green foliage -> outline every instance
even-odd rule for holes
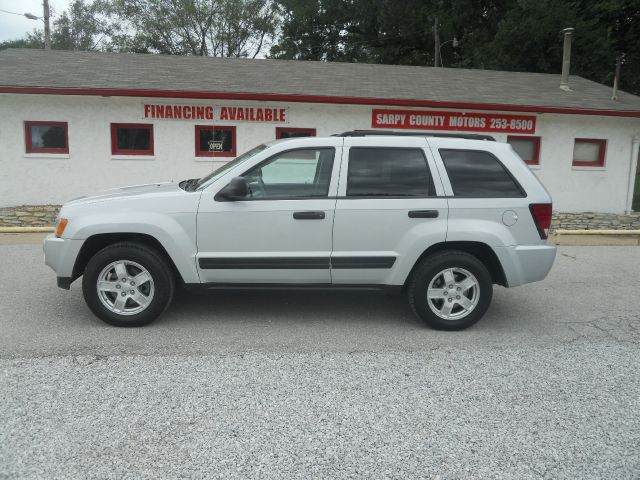
[[[11,48],[43,48],[44,46],[41,36],[38,32],[34,32],[26,35],[23,39],[12,40],[8,40],[0,43],[0,50]]]
[[[280,39],[271,49],[271,57],[279,58],[349,61],[362,61],[378,63],[421,65],[434,65],[434,22],[437,17],[443,66],[552,73],[560,73],[562,61],[562,28],[575,27],[572,60],[572,73],[606,84],[612,83],[616,57],[624,56],[621,89],[640,95],[640,4],[635,0],[571,0],[559,2],[552,0],[408,0],[400,2],[393,0],[277,0],[283,19]],[[457,49],[452,46],[454,36],[458,41]]]
[[[270,0],[114,0],[110,2],[104,2],[106,11],[112,19],[116,20],[120,28],[113,35],[112,49],[126,51],[143,51],[181,55],[187,55],[241,57],[255,57],[262,49],[265,41],[273,37],[275,33],[277,22],[276,10]]]
[[[52,48],[67,50],[77,50],[84,51],[101,50],[107,43],[112,30],[108,20],[103,13],[102,4],[98,2],[88,3],[83,0],[76,0],[55,20],[52,35]]]
[[[272,40],[276,32],[278,20],[277,10],[270,0],[75,0],[68,9],[55,19],[52,30],[52,48],[70,50],[92,50],[185,55],[203,55],[237,57],[254,57],[262,51],[265,43]],[[22,47],[33,48],[42,48],[42,30],[38,30],[24,39],[1,43],[0,48]]]

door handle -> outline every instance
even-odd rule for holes
[[[302,211],[293,213],[293,218],[296,219],[319,220],[326,218],[325,217],[325,211]]]
[[[439,214],[438,210],[413,210],[408,212],[408,217],[411,218],[436,218],[440,215]]]

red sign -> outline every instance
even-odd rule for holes
[[[223,121],[238,121],[261,122],[286,123],[287,108],[254,107],[234,106],[212,106],[169,104],[144,104],[144,108],[143,119],[195,120],[212,120],[217,119]]]
[[[488,132],[521,133],[535,133],[536,121],[536,115],[520,115],[442,111],[391,110],[382,109],[372,109],[372,128],[389,128],[423,130],[475,131]]]

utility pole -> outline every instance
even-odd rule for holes
[[[49,0],[43,0],[44,16],[44,46],[45,50],[51,50],[50,22],[50,17]]]
[[[434,67],[438,67],[441,66],[440,53],[440,41],[438,31],[438,23],[437,16],[434,20],[434,25],[433,29],[434,37]]]

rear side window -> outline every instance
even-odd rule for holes
[[[423,150],[418,149],[359,147],[350,148],[347,187],[347,196],[355,197],[372,196],[387,197],[391,196],[428,197],[433,191],[431,177]]]
[[[469,198],[510,198],[527,196],[515,180],[495,156],[488,152],[471,150],[451,150],[441,149],[439,151],[456,197]]]

